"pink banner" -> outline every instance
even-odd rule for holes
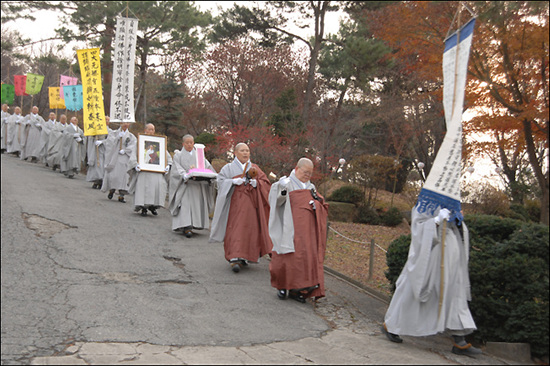
[[[63,99],[65,99],[64,98],[63,86],[74,85],[72,86],[77,85],[78,81],[79,80],[75,77],[73,77],[62,75],[60,75],[60,98]]]

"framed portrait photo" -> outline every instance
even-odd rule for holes
[[[147,171],[152,172],[165,173],[166,163],[166,136],[162,136],[138,134],[138,146],[137,150],[138,156],[138,162],[141,171]]]

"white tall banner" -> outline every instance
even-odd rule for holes
[[[443,57],[443,76],[444,80],[443,101],[445,113],[445,119],[447,130],[444,140],[438,152],[432,168],[421,191],[418,199],[417,208],[418,212],[426,212],[433,213],[440,206],[449,209],[451,213],[451,219],[457,218],[462,221],[461,208],[460,185],[462,147],[462,120],[464,97],[467,75],[467,68],[475,21],[475,17],[464,26],[446,39]]]
[[[113,72],[111,96],[110,122],[135,122],[134,107],[134,79],[135,57],[138,23],[138,19],[118,17],[117,20],[115,38],[115,45],[113,55]]]

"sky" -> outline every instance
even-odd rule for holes
[[[23,19],[10,22],[1,26],[11,30],[16,30],[33,41],[37,41],[55,37],[55,29],[61,25],[58,19],[60,12],[45,11],[38,11],[33,14],[37,20],[33,21]],[[203,11],[211,10],[214,15],[218,14],[218,8],[224,10],[232,7],[235,3],[242,4],[251,3],[246,1],[195,1],[195,5]],[[326,34],[331,33],[335,33],[338,31],[339,23],[342,13],[328,13],[326,17]],[[65,48],[68,55],[73,54],[73,48],[78,44],[74,43]],[[313,30],[309,30],[302,34],[308,37],[313,35]],[[40,47],[39,44],[33,46],[33,48]]]

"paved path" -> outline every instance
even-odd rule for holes
[[[133,212],[131,196],[126,204],[107,199],[106,194],[92,188],[82,175],[69,179],[41,165],[22,161],[5,153],[1,157],[1,208],[2,364],[360,364],[511,364],[486,355],[474,359],[452,355],[450,338],[442,336],[419,338],[404,337],[404,344],[390,343],[379,330],[387,303],[328,273],[326,277],[327,296],[315,304],[279,300],[270,284],[267,257],[237,274],[232,273],[224,258],[222,245],[209,243],[207,230],[190,239],[170,231],[171,218],[167,210],[162,209],[158,216],[143,217]]]

